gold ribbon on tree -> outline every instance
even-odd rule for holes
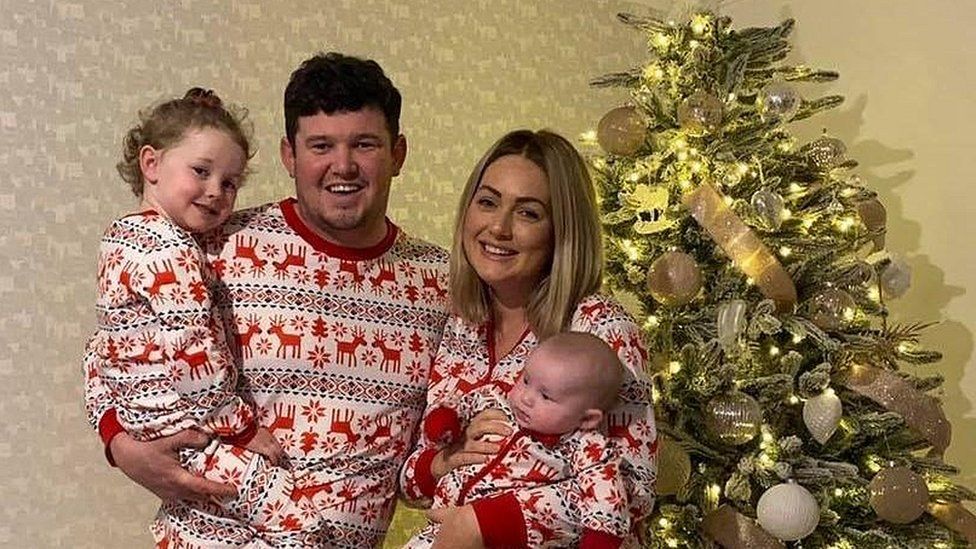
[[[949,503],[930,503],[928,506],[928,512],[947,527],[960,534],[967,539],[970,544],[976,546],[976,517],[958,502],[951,502]]]
[[[704,533],[724,548],[731,549],[741,548],[758,549],[785,549],[785,545],[759,526],[754,519],[744,516],[728,505],[723,505],[706,515],[702,522],[702,529]]]
[[[757,236],[731,209],[725,202],[722,196],[711,184],[704,182],[695,189],[685,194],[683,203],[693,217],[731,258],[741,271],[753,280],[765,296],[775,301],[778,311],[791,311],[797,302],[797,295],[794,283],[782,265]]]
[[[893,372],[868,365],[853,364],[843,380],[844,385],[861,395],[867,397],[888,409],[901,415],[909,427],[926,438],[938,455],[942,455],[949,445],[951,438],[951,426],[946,418],[938,400],[922,392]]]

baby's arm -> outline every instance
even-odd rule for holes
[[[618,547],[630,531],[630,513],[628,509],[627,492],[620,468],[621,458],[619,451],[601,433],[594,431],[579,432],[572,456],[571,470],[579,488],[580,504],[580,518],[583,531],[580,543],[580,548],[603,547]]]

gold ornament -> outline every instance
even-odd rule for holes
[[[869,484],[870,504],[880,518],[889,522],[900,524],[908,524],[919,518],[926,509],[929,502],[929,494],[927,486],[923,478],[907,467],[898,466],[880,470]]]
[[[700,136],[714,131],[721,125],[724,114],[724,105],[720,99],[702,90],[698,90],[682,101],[677,110],[677,118],[681,129],[694,136]]]
[[[759,433],[762,416],[758,402],[748,394],[738,391],[718,396],[714,398],[709,402],[705,411],[705,426],[711,434],[725,443],[733,445],[740,445],[751,441]]]
[[[785,202],[782,196],[777,193],[767,189],[760,189],[753,194],[750,201],[753,208],[763,223],[765,228],[776,232],[782,226]]]
[[[722,505],[705,516],[702,521],[702,529],[705,534],[724,548],[775,549],[785,549],[785,545],[757,525],[755,520],[740,513],[729,505]]]
[[[825,135],[806,145],[802,151],[816,168],[823,170],[833,168],[845,161],[846,147],[842,141],[836,138],[829,137]]]
[[[641,117],[636,108],[632,106],[621,106],[613,109],[604,115],[598,124],[597,133],[597,140],[601,147],[608,153],[623,156],[629,156],[635,153],[644,142],[646,129]]]
[[[676,495],[687,483],[690,477],[692,467],[689,454],[684,450],[678,442],[661,434],[657,457],[657,470],[656,489],[659,496]]]
[[[823,291],[813,298],[811,320],[821,329],[830,331],[842,328],[853,318],[856,306],[854,299],[845,291],[835,288],[830,288]]]
[[[616,225],[626,221],[634,220],[634,231],[640,234],[652,234],[672,227],[676,222],[667,215],[669,196],[667,189],[662,186],[653,186],[645,184],[637,184],[631,192],[621,191],[620,196],[622,204],[621,208],[603,216],[603,222],[610,225]]]
[[[664,305],[669,306],[678,306],[688,303],[697,295],[702,285],[701,272],[695,260],[689,254],[674,251],[667,252],[659,257],[652,263],[648,272],[647,286],[653,298]]]
[[[787,122],[792,119],[800,108],[802,100],[791,85],[781,82],[773,82],[763,87],[757,98],[757,109],[764,120],[779,120],[783,122]]]
[[[883,249],[885,244],[885,233],[887,216],[885,207],[878,199],[870,199],[860,202],[857,206],[859,217],[866,228],[873,233],[877,233],[872,239],[875,251]]]
[[[814,496],[804,487],[793,482],[779,484],[770,488],[762,494],[757,504],[757,520],[764,530],[781,540],[788,541],[795,541],[806,537],[816,529],[820,518],[820,508]]]

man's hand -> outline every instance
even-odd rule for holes
[[[452,507],[431,509],[426,512],[427,519],[440,524],[440,528],[431,549],[480,549],[484,547],[483,540],[473,507],[469,505],[459,507]]]
[[[506,437],[513,433],[505,421],[505,414],[499,409],[489,409],[478,414],[472,419],[467,428],[462,439],[437,453],[431,464],[431,471],[435,478],[439,479],[455,468],[463,465],[478,464],[485,462],[500,449],[500,444],[481,440],[486,435],[497,435],[501,437]]]
[[[272,465],[279,465],[284,458],[284,451],[272,433],[266,427],[258,427],[254,436],[245,446],[247,449],[265,456]]]
[[[205,448],[209,442],[209,438],[201,432],[188,429],[174,435],[144,442],[137,441],[124,432],[115,436],[110,443],[110,452],[118,467],[131,479],[165,501],[183,499],[206,501],[213,497],[223,498],[236,496],[237,492],[233,486],[208,480],[194,475],[185,470],[179,462],[178,451],[183,448]]]

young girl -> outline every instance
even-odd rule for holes
[[[278,465],[284,453],[270,431],[257,425],[252,409],[236,392],[236,365],[209,291],[215,279],[198,238],[221,225],[231,213],[251,155],[248,137],[243,129],[242,117],[232,113],[212,91],[193,87],[183,97],[162,103],[141,116],[141,123],[127,133],[118,172],[141,201],[139,212],[115,220],[102,237],[98,265],[97,327],[87,346],[95,369],[87,378],[99,377],[112,393],[116,412],[101,423],[117,421],[128,434],[141,441],[172,435],[186,429],[199,429],[215,438],[204,451],[187,450],[180,455],[186,469],[209,479],[234,485],[239,496],[230,501],[197,504],[197,511],[245,523],[273,543],[302,543],[302,512],[290,498],[295,479]],[[100,424],[100,432],[113,431]]]

